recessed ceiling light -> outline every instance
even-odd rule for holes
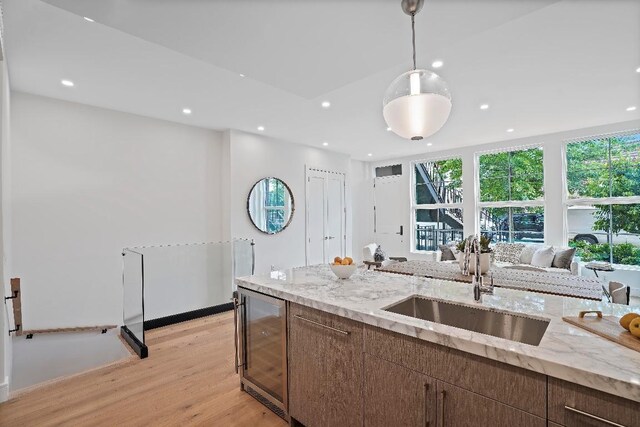
[[[626,111],[634,111],[636,110],[636,106],[630,106],[626,108]]]
[[[368,157],[372,157],[374,155],[372,153],[368,153],[367,155]]]
[[[322,144],[323,146],[327,146],[330,144],[327,142],[323,142]]]
[[[640,68],[639,66],[636,70],[637,73],[640,73]]]
[[[61,84],[67,87],[73,87],[74,85],[74,83],[73,82],[69,80],[63,79],[62,81],[61,79]]]
[[[432,146],[434,144],[430,143],[425,144],[428,146]]]
[[[512,128],[510,128],[505,131],[510,133],[515,131],[514,130],[513,128]]]
[[[246,77],[245,74],[240,73],[239,76],[243,78]]]
[[[432,62],[432,67],[435,68],[439,68],[443,66],[443,61],[441,60],[434,60],[436,61]]]
[[[387,127],[386,129],[387,131],[391,131],[392,130],[391,127]]]
[[[489,104],[481,104],[480,107],[481,110],[485,110],[489,109]]]
[[[331,104],[329,101],[323,101],[321,104],[322,108],[326,109],[330,108]]]
[[[265,127],[263,126],[258,126],[257,129],[259,131],[264,131],[265,129]]]
[[[188,108],[183,108],[182,112],[186,115],[190,115],[192,112],[192,110]]]
[[[95,22],[94,20],[88,17],[84,17],[84,21],[85,20],[92,23]]]

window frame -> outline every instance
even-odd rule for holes
[[[455,203],[444,203],[422,204],[417,203],[416,185],[417,185],[415,169],[417,164],[457,159],[460,159],[462,171],[461,179],[464,180],[464,159],[462,155],[455,155],[451,156],[440,156],[426,159],[412,160],[410,164],[411,175],[410,180],[411,191],[410,222],[411,237],[410,242],[410,253],[423,254],[429,254],[436,251],[424,250],[420,250],[416,249],[416,228],[417,224],[416,217],[418,209],[459,209],[464,213],[464,201],[466,197],[462,188],[462,201]]]
[[[635,128],[622,131],[617,131],[580,137],[562,140],[562,188],[563,210],[563,241],[567,246],[569,243],[569,234],[568,213],[569,207],[574,206],[622,205],[627,204],[640,204],[640,195],[636,196],[613,196],[598,198],[590,197],[570,198],[568,186],[568,177],[569,167],[567,159],[568,149],[568,145],[598,139],[603,139],[616,137],[633,134],[640,134],[640,128]],[[613,266],[613,249],[611,244],[609,261]],[[606,232],[609,241],[613,241],[613,231]],[[616,264],[628,268],[639,268],[638,266],[625,264]],[[609,172],[611,172],[611,163],[609,158]]]
[[[475,228],[478,234],[482,234],[481,223],[481,218],[482,210],[486,208],[518,208],[539,207],[543,207],[543,214],[546,213],[545,162],[545,148],[543,142],[537,142],[535,143],[518,145],[474,152],[474,172]],[[480,157],[483,155],[520,151],[525,151],[534,148],[542,150],[542,198],[537,200],[524,200],[495,201],[485,202],[481,201]],[[545,220],[543,235],[543,244],[545,244],[547,239],[546,232],[547,234],[546,218]],[[511,239],[512,230],[508,230]]]

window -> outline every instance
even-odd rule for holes
[[[438,245],[463,239],[462,192],[462,161],[459,157],[451,159],[414,163],[413,221],[414,225],[414,250],[421,251],[438,250]]]
[[[264,210],[266,214],[265,220],[267,232],[272,233],[280,231],[286,224],[287,213],[285,212],[288,208],[286,202],[287,188],[286,190],[285,185],[281,180],[272,178],[263,180]]]
[[[578,248],[577,253],[583,261],[605,261],[614,263],[640,266],[640,131],[616,134],[569,142],[566,146],[567,219],[569,244]]]
[[[544,186],[543,153],[542,146],[524,149],[493,153],[481,154],[479,158],[480,228],[482,234],[491,238],[493,242],[539,242],[544,240]]]
[[[375,176],[379,178],[382,177],[393,176],[398,175],[402,175],[402,164],[396,164],[398,165],[393,165],[378,167],[375,168]]]

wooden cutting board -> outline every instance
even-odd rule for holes
[[[563,320],[573,325],[598,335],[611,341],[640,352],[640,338],[635,337],[629,332],[621,327],[619,323],[619,318],[615,316],[602,316],[602,312],[591,311],[589,312],[580,312],[580,315],[576,317],[563,317]],[[597,315],[584,315],[588,313],[594,313]]]

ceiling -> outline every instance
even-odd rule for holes
[[[640,109],[625,111],[630,106],[640,104],[640,2],[633,0],[564,0],[428,0],[416,20],[418,65],[429,69],[436,58],[445,62],[437,72],[448,82],[453,98],[452,116],[440,132],[421,142],[406,141],[386,130],[381,105],[383,93],[393,79],[411,67],[410,20],[400,9],[399,0],[133,0],[3,0],[6,51],[12,89],[218,130],[231,128],[349,154],[360,160],[376,160],[630,120],[640,118]],[[60,85],[61,78],[74,81],[73,89]],[[332,102],[328,110],[319,105],[324,100]],[[193,113],[186,117],[181,109],[190,108]],[[478,107],[485,102],[491,106],[485,111]]]

